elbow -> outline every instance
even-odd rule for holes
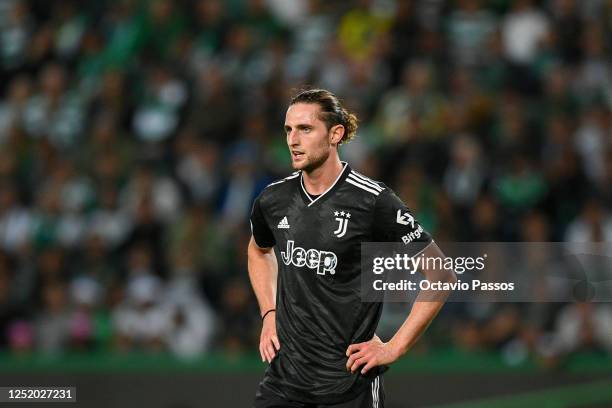
[[[458,281],[456,273],[452,270],[437,269],[435,270],[430,270],[424,271],[425,278],[430,281],[440,282],[445,283],[454,283]]]
[[[249,258],[254,258],[264,256],[269,254],[273,252],[272,248],[262,248],[258,246],[253,237],[251,237],[251,239],[248,245],[247,253]]]
[[[431,274],[435,276],[435,280],[438,281],[445,283],[451,283],[449,284],[455,283],[458,281],[457,274],[453,271],[455,270],[437,270]]]

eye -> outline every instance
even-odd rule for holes
[[[309,127],[306,127],[303,129],[304,133],[311,133],[309,132],[313,129]]]

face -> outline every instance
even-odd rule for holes
[[[320,106],[316,104],[296,103],[287,110],[284,128],[287,138],[287,142],[291,155],[292,164],[294,169],[309,172],[317,168],[324,163],[342,138],[344,127],[340,125],[337,125],[328,130],[325,123],[319,118]]]

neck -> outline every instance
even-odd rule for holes
[[[309,172],[303,171],[303,179],[305,188],[308,193],[314,195],[319,195],[328,190],[337,179],[342,171],[343,165],[340,161],[338,155],[330,155],[330,157],[320,166]]]

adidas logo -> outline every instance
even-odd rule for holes
[[[278,224],[277,228],[280,229],[289,229],[290,227],[289,223],[288,222],[286,215]]]

